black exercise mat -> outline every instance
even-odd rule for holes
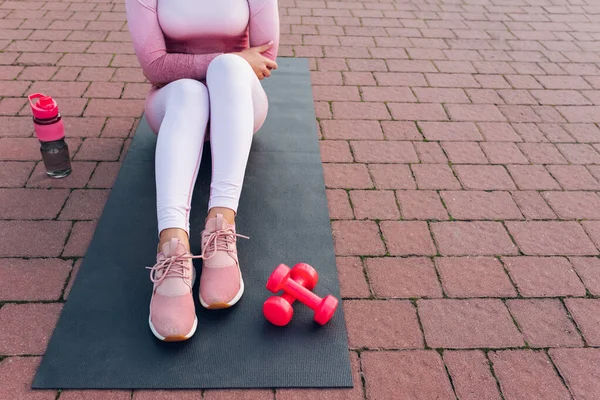
[[[339,289],[307,61],[303,59],[279,59],[279,69],[264,84],[270,99],[268,120],[254,139],[237,220],[238,233],[250,236],[250,240],[239,239],[238,248],[245,284],[245,293],[240,302],[228,310],[207,311],[198,304],[196,284],[195,292],[198,327],[195,336],[186,342],[164,343],[154,338],[148,326],[148,309],[152,287],[146,267],[155,264],[157,233],[155,210],[154,149],[156,138],[145,123],[140,124],[102,215],[78,275],[33,383],[33,388],[92,389],[167,389],[309,387],[352,387],[352,382],[345,323],[341,303],[332,320],[324,327],[313,322],[311,310],[296,301],[294,318],[287,327],[274,327],[262,316],[262,304],[270,295],[265,286],[268,277],[280,262],[292,266],[298,262],[307,262],[317,269],[320,279],[315,291],[320,296],[331,294],[339,298]],[[193,199],[192,252],[200,254],[199,238],[207,208],[210,175],[210,153],[205,152]]]

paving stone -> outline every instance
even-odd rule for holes
[[[557,147],[570,163],[575,164],[600,164],[600,155],[591,145],[587,144],[575,144],[563,143],[561,144],[557,144]]]
[[[96,227],[96,221],[77,221],[74,225],[62,254],[63,257],[83,257],[85,254],[90,243]]]
[[[332,219],[354,219],[354,214],[352,208],[349,201],[349,196],[345,190],[335,190],[327,189],[326,192],[328,203],[329,212]]]
[[[24,186],[33,169],[35,164],[32,162],[17,162],[7,161],[5,162],[0,162],[0,187],[20,187]]]
[[[556,190],[561,189],[559,185],[542,165],[509,165],[507,168],[519,189],[524,190]]]
[[[524,342],[508,311],[502,301],[498,299],[479,299],[459,300],[444,299],[440,300],[417,300],[418,311],[423,328],[427,345],[434,348],[460,349],[471,348],[498,348],[523,346]]]
[[[348,327],[349,341],[350,348],[368,348],[372,349],[381,348],[388,349],[411,348],[423,348],[422,336],[417,319],[416,309],[409,301],[383,300],[345,300],[344,305],[344,311],[347,316],[346,321]]]
[[[415,149],[420,159],[421,163],[430,164],[443,164],[448,162],[447,158],[440,146],[437,142],[414,142]]]
[[[595,166],[589,166],[587,170],[584,165],[548,165],[547,169],[558,182],[564,190],[596,190],[600,189],[600,184],[593,175]]]
[[[442,148],[447,155],[450,162],[454,164],[487,164],[488,160],[477,142],[442,142]]]
[[[352,370],[353,382],[354,387],[351,389],[325,389],[321,388],[317,389],[277,389],[275,397],[276,400],[317,400],[323,399],[332,400],[363,400],[363,386],[361,378],[359,358],[355,352],[351,352],[350,357]]]
[[[127,390],[62,390],[60,395],[60,399],[65,400],[125,400],[131,400],[131,392]]]
[[[468,298],[479,297],[515,297],[517,293],[498,259],[490,257],[439,257],[434,260],[446,295],[450,297]]]
[[[521,212],[525,217],[527,219],[555,219],[556,215],[537,191],[516,191],[512,192],[512,196],[519,208]]]
[[[75,160],[92,161],[117,161],[123,146],[123,140],[118,138],[88,138],[83,143],[80,149],[75,156]]]
[[[503,166],[495,165],[457,165],[453,167],[464,187],[468,189],[491,190],[507,190],[514,189],[515,185]]]
[[[385,254],[385,249],[380,236],[379,228],[375,222],[371,221],[332,221],[333,236],[335,247],[336,255],[381,255]]]
[[[591,294],[596,296],[600,295],[600,259],[593,257],[574,257],[570,259],[571,263],[587,289]]]
[[[115,181],[121,166],[121,162],[100,162],[94,171],[93,175],[88,183],[88,187],[93,188],[104,188],[111,189]]]
[[[12,189],[0,189],[0,218],[5,219],[52,219],[57,216],[66,200],[69,195],[69,191],[65,189],[58,189],[50,191],[42,189],[33,189],[16,188]]]
[[[343,298],[366,298],[370,296],[370,292],[368,284],[366,280],[361,259],[357,257],[337,257],[336,262],[340,284],[341,294]]]
[[[0,392],[0,398],[7,399],[32,400],[55,400],[58,392],[54,390],[35,390],[31,389],[32,380],[41,360],[41,357],[10,357],[0,361],[0,375],[1,379]]]
[[[386,139],[391,140],[415,140],[419,141],[423,139],[423,138],[417,127],[413,122],[395,121],[382,121],[381,124]]]
[[[324,137],[331,140],[336,139],[348,140],[352,139],[357,140],[379,140],[383,139],[383,133],[380,124],[376,121],[344,120],[322,120],[321,125]]]
[[[233,389],[227,390],[207,390],[205,391],[203,399],[210,400],[229,400],[227,399],[236,400],[238,399],[243,400],[269,400],[273,399],[273,394],[271,390],[261,389],[253,389],[247,390],[239,389],[235,390]]]
[[[530,346],[535,348],[560,347],[579,347],[584,344],[573,323],[569,318],[566,311],[559,299],[533,299],[531,300],[508,300],[507,305],[510,311],[523,333],[525,339]]]
[[[72,170],[71,174],[64,178],[60,179],[53,179],[48,177],[43,163],[39,162],[37,165],[27,183],[27,187],[40,188],[81,188],[85,187],[93,171],[96,166],[95,162],[71,162]]]
[[[486,255],[517,254],[518,250],[511,240],[502,224],[498,222],[479,221],[477,222],[437,222],[431,224],[431,230],[436,241],[439,251],[443,255]]]
[[[482,351],[477,350],[455,351],[444,351],[443,358],[446,366],[450,374],[456,394],[460,399],[469,400],[477,400],[482,399],[497,400],[501,399],[497,384],[490,370],[490,365],[485,355]]]
[[[491,164],[527,164],[529,161],[518,148],[515,143],[491,143],[485,142],[480,144]]]
[[[525,154],[530,161],[535,164],[567,164],[567,161],[557,148],[555,144],[547,143],[519,143],[517,145],[521,151]]]
[[[202,390],[179,390],[175,391],[169,390],[137,390],[133,392],[133,400],[202,400]]]
[[[481,122],[477,124],[484,137],[487,141],[494,142],[521,142],[522,139],[511,125],[507,123],[497,122]]]
[[[441,201],[439,195],[436,191],[414,190],[403,190],[396,192],[396,196],[400,205],[400,209],[403,219],[408,220],[412,219],[423,220],[448,220],[448,214]]]
[[[575,220],[586,219],[595,220],[600,219],[600,198],[596,193],[588,192],[544,192],[543,196],[552,208],[561,219],[577,219]]]
[[[375,296],[380,297],[393,298],[442,297],[442,292],[431,260],[427,258],[404,258],[386,257],[384,258],[370,258],[366,260],[367,271],[371,285]]]
[[[31,303],[29,304],[5,304],[0,310],[0,329],[3,333],[0,336],[0,354],[7,355],[42,355],[53,331],[62,307],[61,303],[39,304]]]
[[[0,221],[0,232],[4,232],[2,240],[0,243],[0,256],[5,257],[58,257],[62,251],[66,238],[71,228],[71,222],[67,221],[23,221],[19,220],[5,221]]]
[[[600,346],[600,299],[580,299],[570,298],[565,300],[565,303],[571,315],[577,324],[586,342],[590,346]]]
[[[410,169],[409,169],[408,165],[394,164],[369,164],[369,171],[373,178],[374,183],[377,189],[415,189],[416,185]]]
[[[327,188],[360,189],[367,189],[372,187],[372,183],[366,166],[362,164],[325,164],[323,165],[325,183]]]
[[[453,392],[440,355],[436,352],[431,350],[413,350],[411,351],[391,352],[387,351],[373,352],[364,352],[361,357],[366,388],[367,396],[370,400],[381,400],[395,398],[421,400],[439,399],[437,400],[456,399]]]
[[[437,252],[429,231],[428,225],[424,222],[392,221],[383,221],[380,225],[385,239],[388,250],[391,255],[433,255]]]
[[[543,352],[528,350],[505,350],[507,351],[491,352],[489,355],[495,373],[505,398],[512,399],[570,399],[571,397],[568,391],[565,387],[556,373],[547,355]]]
[[[527,255],[596,255],[598,252],[580,225],[575,222],[543,221],[515,222],[507,221],[506,226],[523,253]]]
[[[71,193],[68,199],[65,206],[60,214],[59,219],[80,220],[98,219],[101,214],[108,196],[108,190],[76,190]]]
[[[352,141],[351,143],[355,161],[363,163],[413,163],[418,162],[418,157],[411,142],[399,141]]]
[[[497,191],[493,192],[477,191],[443,191],[441,196],[452,217],[461,220],[491,220],[514,219],[523,219],[522,215],[509,193]]]
[[[375,191],[371,190],[367,191],[359,191],[355,190],[350,192],[350,197],[354,209],[354,213],[357,219],[377,219],[381,220],[398,219],[400,218],[400,214],[393,191]]]
[[[442,164],[412,164],[411,168],[413,172],[419,189],[460,189],[461,187],[459,182],[448,165]]]
[[[433,141],[473,141],[484,140],[480,133],[475,124],[470,122],[419,122],[419,126],[423,132],[426,139]]]
[[[576,399],[593,399],[600,390],[600,379],[590,379],[590,377],[600,376],[600,349],[596,348],[580,348],[576,349],[550,349],[549,354],[568,387]]]
[[[71,270],[72,262],[55,258],[47,259],[28,259],[4,258],[0,260],[0,274],[3,278],[0,282],[0,301],[50,301],[59,299],[62,293],[67,278]]]
[[[517,288],[523,297],[547,297],[570,296],[585,296],[585,288],[572,266],[566,258],[558,257],[507,257],[502,259]]]

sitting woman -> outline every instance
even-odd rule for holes
[[[150,328],[156,337],[165,341],[186,340],[194,334],[197,324],[192,291],[195,276],[191,258],[204,258],[200,282],[200,302],[204,307],[213,309],[231,307],[241,298],[244,287],[237,255],[235,219],[253,135],[262,125],[267,115],[268,101],[260,82],[275,69],[279,40],[279,21],[277,0],[126,0],[127,21],[135,52],[145,76],[153,85],[146,99],[145,111],[148,122],[157,135],[155,162],[159,240],[157,262],[150,272],[153,286],[149,320]],[[201,238],[202,256],[191,256],[189,248],[189,219],[193,188],[197,177],[206,136],[211,146],[212,162],[209,208]]]

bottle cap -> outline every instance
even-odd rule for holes
[[[57,103],[52,97],[44,95],[39,93],[35,93],[28,96],[29,101],[32,111],[34,118],[45,119],[52,118],[57,116],[59,112]],[[37,102],[33,101],[37,98]]]

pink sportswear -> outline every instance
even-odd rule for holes
[[[279,22],[277,0],[221,0],[217,1],[203,0],[126,0],[127,18],[134,48],[144,73],[151,83],[161,85],[185,78],[200,80],[205,80],[208,67],[212,60],[221,54],[240,51],[247,48],[262,45],[274,41],[273,48],[262,54],[275,62],[279,43]]]
[[[160,231],[167,228],[181,228],[189,232],[189,215],[194,184],[197,176],[206,131],[209,126],[213,173],[210,191],[209,207],[225,207],[237,211],[253,134],[260,128],[266,117],[268,106],[267,96],[249,63],[239,56],[225,53],[237,52],[273,41],[271,49],[262,55],[272,60],[276,60],[279,42],[279,21],[277,0],[126,0],[127,18],[134,49],[144,73],[153,86],[146,100],[146,117],[151,127],[158,135],[156,150],[156,176],[158,227]]]

